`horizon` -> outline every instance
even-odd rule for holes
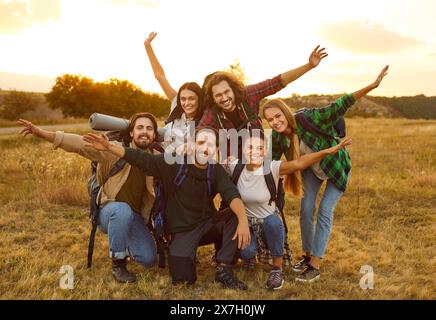
[[[130,81],[148,92],[163,93],[154,77],[142,43],[151,31],[157,31],[158,35],[152,44],[174,89],[188,81],[202,82],[205,75],[239,61],[249,80],[249,84],[261,81],[304,64],[313,48],[319,44],[327,49],[329,56],[314,70],[291,84],[275,96],[286,97],[293,95],[326,95],[355,91],[373,81],[384,65],[389,64],[391,69],[382,86],[371,94],[375,96],[436,96],[436,88],[433,84],[436,71],[436,35],[431,34],[436,3],[430,0],[411,1],[369,0],[359,6],[359,10],[347,10],[344,16],[344,1],[334,0],[328,2],[292,3],[278,0],[264,1],[250,1],[250,11],[247,15],[246,2],[186,0],[182,2],[166,0],[0,0],[0,44],[3,58],[0,62],[0,89],[8,90],[48,92],[57,77],[67,73],[86,76],[99,82],[114,78]],[[216,23],[222,19],[239,23]]]

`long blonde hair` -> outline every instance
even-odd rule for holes
[[[287,160],[295,160],[300,157],[299,146],[299,141],[297,133],[297,124],[294,116],[290,109],[284,101],[276,99],[268,101],[263,107],[263,115],[265,119],[265,112],[267,109],[276,108],[280,109],[283,113],[288,123],[288,125],[291,129],[291,140],[290,147],[286,156]],[[302,178],[301,171],[294,171],[294,172],[286,176],[285,183],[285,190],[292,193],[298,197],[302,197],[303,195]]]

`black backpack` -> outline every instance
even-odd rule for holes
[[[296,119],[302,126],[304,130],[314,132],[326,137],[331,138],[337,138],[335,137],[330,135],[314,125],[304,117],[304,113],[306,112],[310,112],[315,109],[313,108],[303,108],[299,110],[294,114],[294,115]],[[344,138],[346,135],[346,127],[345,120],[343,116],[341,116],[338,120],[333,127],[339,138]]]
[[[94,247],[95,240],[95,236],[98,224],[98,214],[101,203],[101,197],[100,190],[103,185],[107,182],[109,178],[115,175],[121,171],[124,167],[127,162],[123,159],[119,159],[114,165],[106,177],[104,177],[103,182],[101,186],[97,180],[97,162],[92,160],[91,165],[91,176],[89,177],[87,187],[90,198],[89,207],[90,208],[89,215],[91,222],[92,226],[88,246],[88,254],[87,267],[91,269],[92,263],[92,259]],[[122,136],[120,131],[114,131],[106,134],[110,141],[120,141]]]
[[[285,195],[283,184],[283,178],[279,177],[278,186],[277,188],[272,172],[267,173],[269,174],[264,174],[264,177],[266,184],[271,196],[270,195],[269,206],[273,202],[275,202],[276,206],[280,212],[283,222],[286,234],[288,233],[288,229],[284,215]],[[237,186],[238,181],[242,172],[245,167],[245,163],[238,162],[234,170],[232,175],[232,179],[233,183]]]

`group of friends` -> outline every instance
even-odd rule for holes
[[[136,282],[136,276],[127,269],[128,260],[132,260],[146,267],[153,267],[157,260],[156,240],[150,227],[150,212],[156,199],[155,185],[158,181],[162,187],[165,206],[165,237],[167,242],[169,272],[174,283],[194,283],[197,278],[197,248],[204,245],[215,244],[215,281],[228,288],[247,290],[247,285],[236,276],[232,269],[239,259],[243,259],[243,266],[248,269],[254,269],[260,251],[266,250],[271,258],[266,288],[276,290],[282,288],[285,281],[284,267],[288,253],[286,225],[279,213],[277,197],[273,197],[271,189],[280,190],[282,182],[285,191],[301,199],[300,224],[302,243],[302,259],[290,264],[297,281],[312,282],[320,278],[320,268],[332,229],[335,207],[346,190],[351,174],[351,161],[346,147],[352,143],[348,138],[340,139],[337,127],[338,123],[357,100],[379,86],[389,67],[384,67],[374,82],[355,92],[344,95],[330,105],[320,108],[308,108],[294,114],[283,100],[270,99],[260,108],[261,100],[278,92],[320,64],[327,54],[324,48],[317,47],[311,52],[307,63],[259,83],[246,86],[231,73],[220,71],[207,75],[202,86],[194,82],[185,83],[177,91],[171,86],[152,48],[152,42],[157,34],[153,32],[147,37],[144,44],[154,75],[171,104],[170,114],[165,123],[166,134],[163,142],[158,140],[158,126],[155,117],[147,112],[134,114],[130,119],[123,143],[109,140],[107,136],[90,133],[83,136],[60,131],[54,132],[45,130],[24,119],[17,120],[23,127],[20,133],[25,136],[29,134],[50,141],[54,148],[76,153],[97,163],[97,178],[102,184],[98,214],[98,226],[100,231],[108,235],[112,272],[116,280],[123,283]],[[223,161],[217,160],[221,141],[219,132],[248,132],[238,136],[238,154],[220,154]],[[114,166],[122,158],[126,164],[115,174],[106,179]],[[273,132],[269,137],[263,131],[261,114]],[[185,161],[168,162],[168,154],[177,154]],[[325,181],[326,185],[316,214],[316,200]],[[223,204],[217,209],[213,200],[218,193]],[[190,132],[195,132],[190,143],[188,137]],[[268,149],[272,159],[267,161]]]

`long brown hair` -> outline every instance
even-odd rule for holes
[[[179,89],[177,96],[177,104],[175,108],[171,113],[168,118],[165,122],[165,124],[172,122],[176,119],[180,118],[184,112],[181,104],[180,97],[182,90],[189,90],[193,92],[197,95],[198,101],[198,105],[194,119],[195,122],[198,123],[203,115],[204,111],[204,105],[203,101],[204,95],[201,87],[197,83],[193,82],[187,82],[182,85]]]
[[[223,71],[218,71],[206,77],[204,85],[205,93],[205,101],[207,107],[211,107],[216,105],[213,97],[212,91],[212,87],[218,84],[223,81],[227,81],[227,82],[233,91],[235,98],[235,104],[238,105],[244,101],[246,97],[246,92],[245,85],[240,81],[236,77],[236,76],[231,73]]]
[[[277,108],[282,111],[286,119],[291,130],[291,140],[290,147],[286,156],[287,160],[295,160],[300,157],[299,146],[299,141],[297,133],[297,124],[294,116],[287,104],[281,100],[277,99],[273,99],[268,101],[263,108],[263,115],[265,119],[265,110],[273,108]],[[288,175],[285,180],[285,190],[292,193],[298,197],[303,197],[303,192],[301,171],[295,171]]]

